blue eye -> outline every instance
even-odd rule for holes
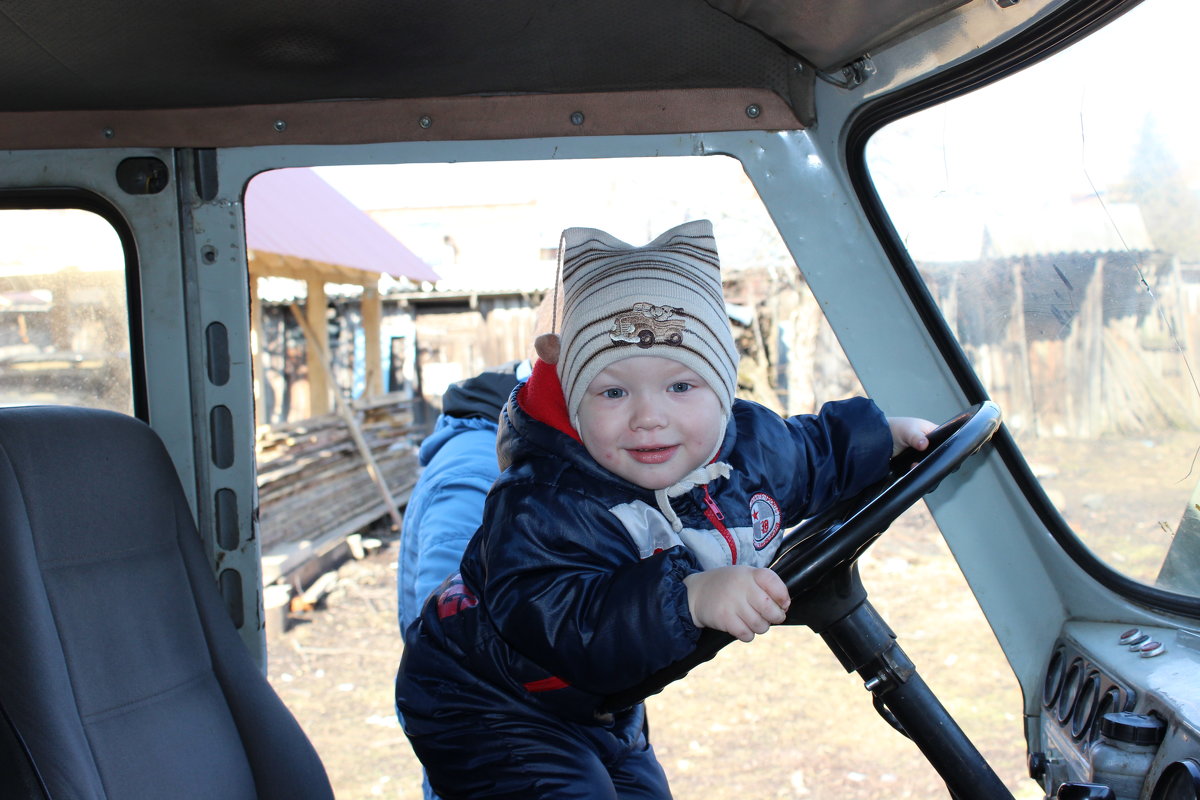
[[[681,381],[675,383],[670,387],[669,391],[676,392],[686,392],[693,388],[691,384],[686,382]]]
[[[609,388],[602,391],[602,396],[609,399],[618,399],[624,395],[624,390],[619,388]]]

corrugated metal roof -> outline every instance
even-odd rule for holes
[[[247,245],[250,249],[303,259],[319,264],[329,264],[420,281],[437,281],[439,277],[428,264],[310,169],[282,169],[263,173],[252,180],[247,189],[245,203]]]

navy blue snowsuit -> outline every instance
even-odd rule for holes
[[[884,416],[871,401],[861,398],[827,404],[819,414],[784,419],[764,407],[738,400],[716,459],[732,466],[730,473],[671,501],[681,527],[677,532],[657,506],[654,494],[603,470],[575,437],[528,414],[520,390],[511,397],[501,424],[511,466],[502,474],[486,500],[483,522],[465,550],[460,572],[434,592],[408,634],[395,692],[407,736],[442,798],[670,798],[666,779],[646,739],[643,704],[612,714],[599,713],[602,698],[632,686],[692,651],[699,635],[688,610],[684,578],[695,571],[732,564],[767,565],[778,548],[783,530],[885,476],[893,442]]]

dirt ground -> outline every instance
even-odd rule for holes
[[[820,639],[805,628],[785,626],[746,644],[736,643],[649,701],[652,741],[679,800],[764,800],[768,798],[878,800],[947,798],[945,787],[914,746],[877,716],[858,677],[846,674]],[[364,560],[343,564],[333,591],[316,611],[294,615],[291,630],[269,637],[269,678],[315,743],[341,800],[421,798],[419,767],[393,715],[392,682],[402,649],[395,616],[395,545],[388,543]],[[1040,788],[1026,776],[1021,692],[967,585],[922,503],[896,522],[859,562],[870,597],[936,694],[1019,800],[1042,798]],[[1196,477],[1197,435],[1174,434],[1131,441],[1076,442],[1046,439],[1027,448],[1028,459],[1070,523],[1096,551],[1136,577],[1151,581]]]
[[[678,799],[730,800],[801,798],[856,800],[947,797],[944,786],[913,745],[878,718],[858,677],[846,674],[820,639],[805,628],[778,628],[748,644],[736,643],[650,701],[651,738]],[[364,798],[420,798],[420,770],[393,715],[392,683],[402,647],[395,620],[395,546],[388,542],[380,551],[339,567],[336,587],[316,611],[294,615],[289,631],[269,637],[269,679],[315,743],[341,800]],[[1043,796],[1026,775],[1020,692],[995,640],[948,551],[922,506],[897,522],[860,563],[872,599],[923,676],[1020,800]]]

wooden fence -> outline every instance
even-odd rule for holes
[[[1009,427],[1037,436],[1093,437],[1108,434],[1134,434],[1181,428],[1195,428],[1200,417],[1200,397],[1189,367],[1191,353],[1196,352],[1196,286],[1183,282],[1177,261],[1157,253],[1075,253],[1031,256],[947,265],[923,265],[922,271],[940,307],[992,398],[1004,408]]]

